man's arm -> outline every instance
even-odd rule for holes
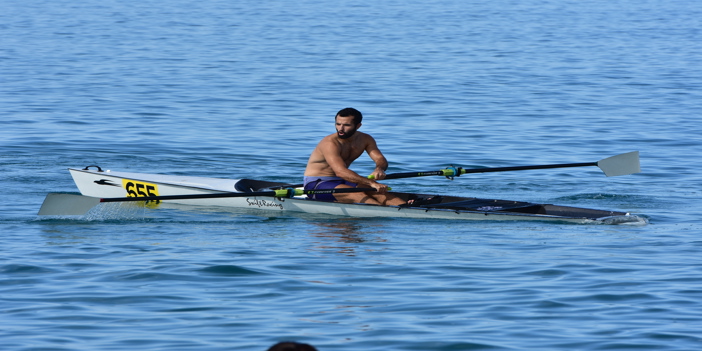
[[[377,144],[374,139],[370,136],[368,136],[369,140],[367,144],[366,151],[371,159],[375,162],[376,166],[375,170],[370,174],[376,179],[380,180],[384,179],[386,175],[385,171],[387,170],[388,166],[387,160],[377,146]]]
[[[341,154],[340,146],[334,142],[328,141],[323,141],[320,145],[320,151],[322,152],[327,163],[332,169],[336,175],[350,182],[352,182],[362,186],[371,187],[375,189],[380,193],[384,193],[387,189],[387,185],[380,184],[373,180],[362,176],[351,170],[347,166],[346,162],[342,159]]]

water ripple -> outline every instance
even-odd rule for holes
[[[150,2],[82,1],[68,4],[39,1],[4,3],[0,18],[4,46],[0,47],[0,169],[4,195],[0,210],[0,309],[3,313],[0,343],[7,350],[263,350],[279,340],[301,340],[325,350],[618,350],[623,349],[694,350],[700,346],[699,234],[702,228],[697,206],[702,186],[702,122],[696,117],[702,109],[699,32],[702,13],[688,2],[638,1],[549,1],[319,2],[192,1]],[[590,226],[544,223],[339,218],[317,215],[288,215],[209,208],[168,207],[157,210],[125,206],[102,206],[82,218],[36,218],[36,212],[47,191],[77,191],[65,168],[95,164],[114,170],[297,182],[318,139],[333,132],[333,113],[349,105],[364,111],[363,131],[374,135],[394,172],[434,170],[451,165],[474,168],[596,161],[619,153],[640,150],[643,173],[624,177],[606,177],[595,167],[467,175],[451,181],[438,176],[387,181],[399,190],[542,202],[632,212],[648,220],[648,226]],[[364,155],[353,166],[361,175],[371,172],[375,165]]]

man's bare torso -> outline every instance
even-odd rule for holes
[[[341,158],[345,162],[347,169],[351,163],[361,156],[366,149],[370,138],[367,134],[361,132],[357,132],[351,139],[345,140],[340,139],[336,133],[327,136],[323,138],[311,154],[304,175],[307,176],[337,176],[327,161],[325,153],[334,152],[338,152]]]

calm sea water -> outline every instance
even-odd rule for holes
[[[702,224],[700,200],[702,173],[702,5],[699,1],[627,0],[365,1],[147,1],[81,0],[69,2],[0,0],[0,185],[0,349],[9,350],[263,350],[279,340],[305,341],[323,350],[694,350],[702,348]],[[611,178],[588,168],[469,175],[450,181],[438,177],[391,181],[396,190],[545,202],[633,212],[650,220],[646,226],[571,225],[547,223],[366,219],[228,211],[216,208],[156,210],[119,217],[44,219],[35,215],[47,192],[77,191],[66,169],[96,164],[111,170],[300,182],[308,154],[321,137],[332,132],[334,112],[351,105],[366,115],[362,130],[374,135],[391,163],[390,172],[434,170],[451,164],[467,167],[589,162],[636,149],[641,152],[643,174]],[[353,166],[361,175],[370,172],[373,164],[365,157]]]

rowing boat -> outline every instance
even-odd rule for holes
[[[69,171],[81,195],[73,194],[49,193],[38,215],[82,215],[95,208],[102,202],[140,201],[153,208],[168,203],[198,206],[211,206],[263,210],[274,212],[294,212],[353,217],[417,218],[422,219],[551,221],[558,222],[616,224],[635,224],[646,223],[644,218],[624,212],[592,209],[517,201],[395,192],[391,193],[406,201],[412,199],[423,199],[414,205],[386,206],[316,201],[308,198],[304,191],[291,184],[248,179],[231,179],[110,171],[95,166],[89,166],[82,169],[70,167]]]

